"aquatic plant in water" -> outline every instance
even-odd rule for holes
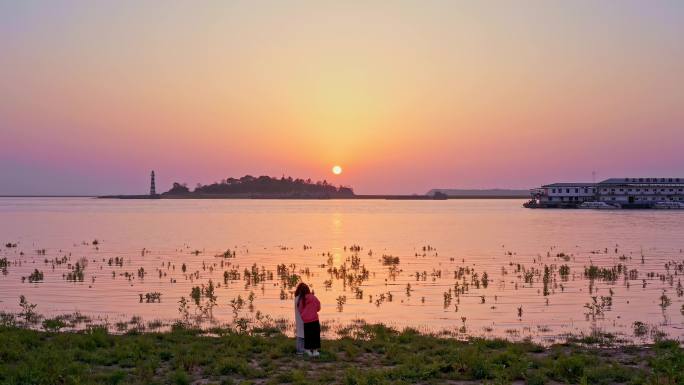
[[[671,300],[666,294],[664,290],[662,294],[660,297],[660,307],[664,310],[672,304]]]
[[[39,314],[35,310],[38,304],[33,304],[28,302],[25,296],[22,294],[20,297],[20,305],[21,311],[19,314],[20,317],[22,317],[27,325],[33,324],[37,323],[40,318]]]
[[[42,281],[43,281],[44,277],[44,276],[43,272],[42,272],[37,269],[35,269],[28,277],[28,281],[31,283]]]
[[[400,261],[399,257],[395,257],[390,255],[383,255],[382,258],[382,264],[386,266],[396,265],[400,263]]]
[[[149,292],[144,294],[139,294],[139,302],[142,303],[144,298],[145,302],[146,303],[160,303],[161,301],[161,295],[163,295],[159,292]]]
[[[633,327],[634,335],[637,337],[643,337],[647,335],[649,330],[647,325],[642,322],[638,321],[633,322]]]
[[[77,281],[82,282],[84,281],[84,271],[87,264],[87,261],[84,257],[73,266],[72,270],[65,275],[65,279],[68,281],[75,282]]]
[[[229,249],[224,252],[218,255],[216,255],[216,257],[227,258],[235,258],[236,256],[236,251],[233,251]]]
[[[559,266],[559,275],[560,275],[562,280],[567,281],[570,273],[570,267],[566,264]]]
[[[213,321],[213,310],[217,305],[217,300],[218,298],[215,293],[215,287],[212,280],[209,280],[208,285],[196,286],[191,289],[190,297],[193,301],[195,305],[195,310],[193,315],[195,320],[198,325],[205,321]],[[191,316],[189,302],[184,296],[179,301],[179,312],[181,315],[184,322],[189,322]]]
[[[344,304],[346,303],[347,299],[347,297],[345,296],[338,296],[338,297],[336,300],[337,304],[337,308],[338,312],[342,312]]]
[[[612,298],[606,296],[602,296],[599,298],[596,296],[592,296],[592,302],[584,304],[584,307],[588,310],[585,314],[586,319],[594,321],[598,318],[603,318],[605,312],[612,304]]]

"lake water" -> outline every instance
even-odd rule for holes
[[[0,198],[0,260],[6,258],[7,266],[0,276],[0,310],[19,312],[18,299],[22,293],[45,316],[78,312],[112,324],[132,317],[169,322],[180,317],[178,300],[183,296],[189,299],[192,288],[214,282],[217,304],[212,313],[217,322],[230,323],[236,318],[230,301],[240,296],[246,304],[237,311],[239,317],[255,318],[257,312],[270,317],[293,319],[292,276],[297,275],[312,286],[323,305],[320,319],[336,328],[357,319],[434,332],[445,330],[460,336],[502,336],[514,339],[528,337],[548,343],[565,334],[586,334],[596,329],[644,342],[651,337],[633,338],[634,321],[674,338],[684,337],[684,315],[681,279],[684,272],[684,211],[650,211],[534,210],[521,208],[522,200],[393,201],[365,200],[103,200],[87,198]],[[161,292],[160,303],[140,302],[140,294]],[[71,280],[77,261],[87,259],[81,280]],[[27,278],[36,268],[44,274],[43,281],[30,283]],[[244,273],[256,265],[256,277]],[[253,294],[253,308],[249,308],[249,293]],[[236,256],[223,257],[227,249]],[[585,268],[595,268],[585,277]],[[196,305],[190,300],[191,315]]]

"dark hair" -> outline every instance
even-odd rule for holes
[[[298,306],[300,301],[304,301],[303,304],[305,304],[306,300],[306,295],[310,293],[310,289],[308,285],[302,282],[297,287],[294,294],[295,297],[298,297],[298,302],[297,304]]]

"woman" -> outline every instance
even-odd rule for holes
[[[304,324],[299,311],[298,307],[299,301],[302,296],[302,288],[306,284],[300,283],[296,289],[294,296],[295,324],[296,351],[297,355],[303,355],[305,350],[304,343]]]
[[[312,293],[307,284],[300,283],[295,291],[295,295],[297,299],[297,308],[303,322],[304,340],[304,346],[306,353],[310,356],[318,357],[320,346],[320,325],[318,317],[318,313],[320,310],[320,303],[316,296]]]

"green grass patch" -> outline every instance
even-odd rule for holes
[[[229,330],[212,330],[212,336],[205,336],[201,331],[176,327],[164,333],[130,333],[112,336],[105,328],[97,327],[81,332],[56,332],[54,327],[44,328],[51,331],[30,330],[14,327],[0,327],[0,384],[190,384],[199,380],[219,384],[265,383],[270,384],[425,384],[452,383],[463,381],[478,383],[504,383],[523,382],[529,384],[562,383],[611,384],[665,383],[672,384],[684,383],[684,354],[678,341],[661,341],[652,346],[606,347],[586,345],[587,341],[544,347],[528,342],[511,342],[501,339],[475,339],[466,342],[420,334],[412,329],[402,332],[380,325],[361,325],[352,337],[324,341],[320,359],[295,356],[294,340],[280,333],[270,332],[268,336],[239,333]]]

